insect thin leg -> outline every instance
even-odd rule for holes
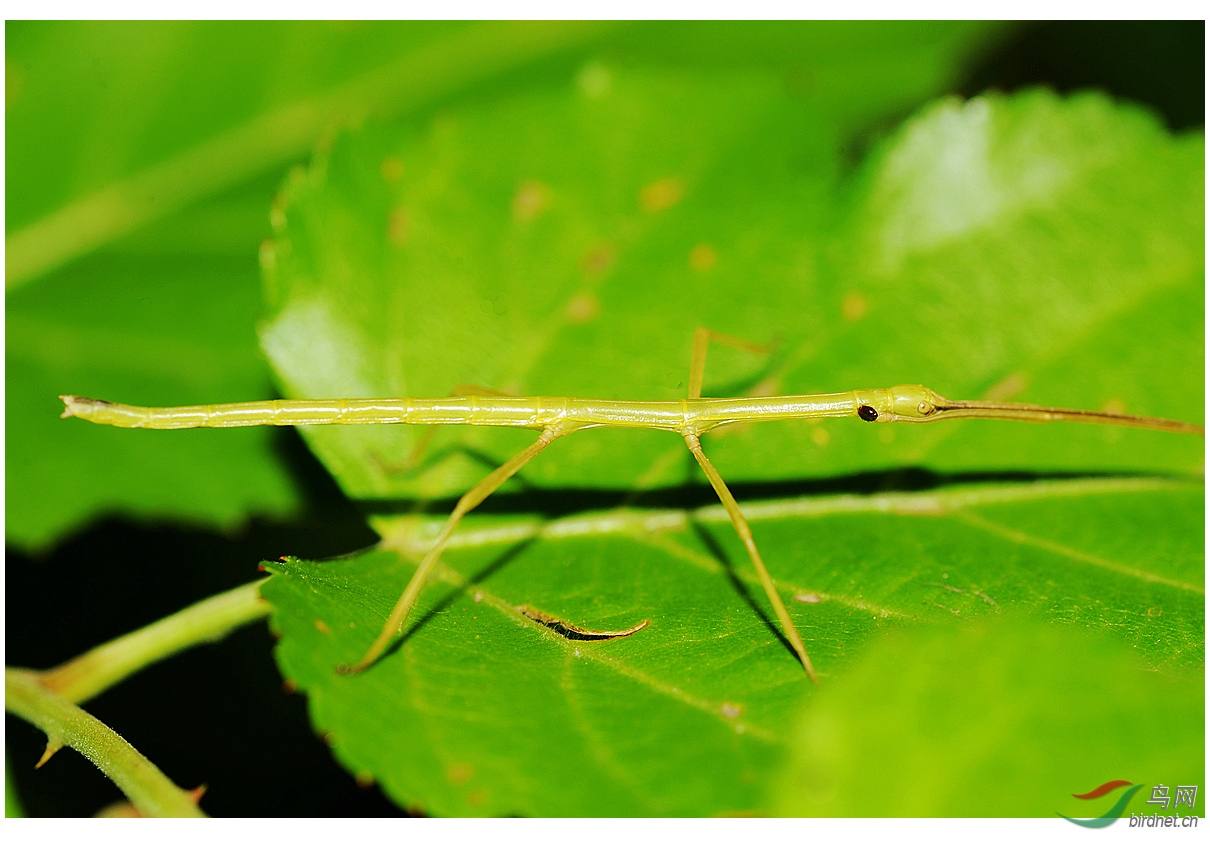
[[[362,658],[354,666],[339,669],[343,673],[352,674],[361,672],[374,663],[402,628],[410,611],[454,530],[464,516],[480,504],[492,493],[564,432],[549,428],[542,432],[538,440],[511,458],[478,483],[462,496],[440,531],[437,538],[398,600],[377,638]]]
[[[688,399],[700,399],[704,380],[705,366],[710,340],[740,349],[759,354],[771,352],[775,344],[758,344],[708,329],[704,327],[698,327],[693,335]]]
[[[730,518],[738,535],[745,545],[762,584],[787,637],[811,680],[819,683],[800,635],[776,589],[758,550],[748,523],[732,494],[719,474],[702,450],[698,436],[686,433],[684,439],[714,488]]]

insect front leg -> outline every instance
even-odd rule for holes
[[[688,399],[700,399],[704,380],[704,373],[709,344],[712,341],[757,354],[771,353],[777,344],[772,341],[766,344],[758,344],[708,329],[704,327],[698,327],[693,335]]]

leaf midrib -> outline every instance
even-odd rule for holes
[[[822,518],[838,514],[877,513],[923,516],[940,516],[964,508],[1052,499],[1199,488],[1205,480],[1192,476],[1138,476],[1130,475],[1021,483],[960,486],[940,491],[862,495],[844,494],[822,497],[803,497],[739,503],[750,524],[788,518]],[[499,519],[490,527],[459,530],[450,539],[446,549],[468,549],[520,542],[526,540],[688,531],[692,524],[725,524],[731,522],[723,506],[715,504],[689,509],[645,510],[625,507],[589,514],[546,520],[528,516],[517,519]],[[395,532],[387,532],[379,547],[411,555],[426,553],[446,517],[412,517]]]
[[[442,581],[463,592],[472,587],[477,597],[514,623],[519,622],[564,650],[566,656],[588,660],[608,668],[655,693],[716,718],[731,731],[742,725],[744,732],[769,742],[780,743],[786,741],[783,736],[769,729],[747,722],[732,721],[722,713],[723,702],[714,703],[690,695],[671,685],[666,684],[617,658],[606,656],[599,651],[585,648],[553,632],[545,626],[525,616],[514,606],[479,583],[473,582],[441,562],[434,574]]]
[[[845,513],[889,513],[948,517],[988,531],[994,531],[965,509],[972,506],[1148,491],[1194,489],[1198,484],[1192,480],[1161,477],[1133,477],[987,486],[934,493],[886,494],[864,497],[845,495],[821,499],[805,498],[771,501],[743,508],[751,522],[789,517],[816,518]],[[452,538],[448,548],[468,549],[514,543],[532,538],[560,538],[621,533],[662,550],[688,565],[718,572],[722,566],[665,537],[668,532],[690,527],[691,522],[722,524],[730,521],[721,505],[688,510],[666,510],[652,515],[625,510],[544,522],[527,521],[457,534]],[[653,693],[712,716],[733,732],[740,724],[756,738],[779,744],[786,739],[774,730],[748,722],[733,722],[722,713],[723,704],[688,695],[617,658],[593,650],[581,648],[520,613],[517,608],[478,582],[474,582],[442,562],[435,573],[440,580],[464,593],[472,588],[478,601],[486,603],[515,625],[526,626],[563,649],[568,660],[582,658],[614,671]],[[919,616],[830,593],[826,598],[862,611],[909,620],[921,620]],[[1119,565],[1109,567],[1116,573],[1195,592],[1205,593],[1194,586]],[[406,558],[427,552],[427,541],[411,533],[403,544],[385,541],[380,545]],[[1021,533],[1049,550],[1083,562],[1103,566],[1114,562],[1087,560],[1072,549]],[[753,575],[738,571],[735,576],[754,591],[761,587]],[[779,587],[797,594],[809,589],[778,578]]]

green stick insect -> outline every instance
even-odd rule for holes
[[[964,418],[976,418],[1038,422],[1061,421],[1130,427],[1204,436],[1204,426],[1160,418],[1007,402],[949,400],[920,384],[836,393],[724,399],[701,398],[708,346],[712,340],[752,350],[763,348],[707,329],[697,329],[693,339],[688,398],[677,401],[620,401],[564,397],[515,397],[463,386],[474,395],[425,398],[290,400],[152,408],[147,408],[64,394],[64,416],[126,428],[168,429],[345,424],[452,424],[527,428],[540,432],[537,440],[494,470],[460,498],[372,644],[356,664],[339,668],[342,673],[359,673],[371,666],[402,631],[410,612],[450,538],[463,517],[556,440],[581,430],[604,427],[666,430],[680,435],[711,483],[745,547],[785,635],[812,682],[818,679],[801,637],[774,585],[738,503],[702,448],[700,436],[722,425],[780,420],[853,417],[868,423],[927,423]],[[605,634],[622,637],[632,631]]]

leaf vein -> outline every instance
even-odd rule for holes
[[[952,515],[963,522],[1019,544],[1035,547],[1083,563],[1110,570],[1117,573],[1144,581],[1161,584],[1178,589],[1204,595],[1204,587],[1190,584],[1132,567],[1081,551],[1010,527],[964,510],[955,510]]]

